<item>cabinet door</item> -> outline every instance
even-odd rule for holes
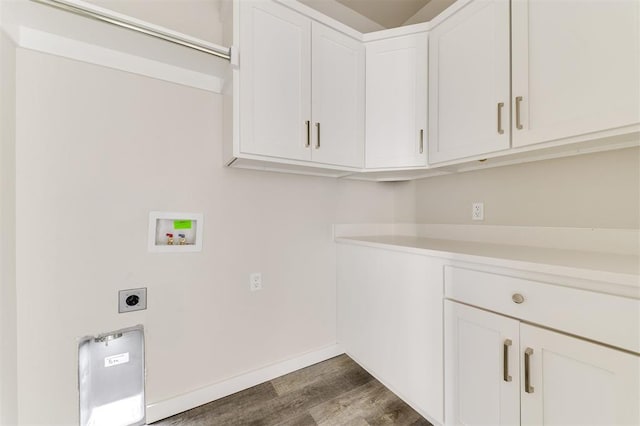
[[[444,301],[445,340],[445,425],[518,425],[520,420],[518,358],[519,338],[519,323],[515,320],[446,300]]]
[[[443,422],[443,415],[442,286],[442,260],[419,255],[375,248],[337,244],[337,326],[339,343],[349,355],[419,412],[436,424]]]
[[[579,339],[521,323],[521,380],[523,385],[522,396],[522,425],[640,425],[640,383],[640,357]],[[524,355],[526,350],[531,350],[527,367]],[[530,378],[528,384],[525,377],[528,371]]]
[[[622,127],[640,122],[640,4],[637,0],[596,1],[557,0],[553,1],[530,0],[513,1],[513,100],[514,104],[513,145],[520,146]]]
[[[366,151],[365,164],[366,168],[393,168],[426,166],[427,75],[427,33],[369,42],[366,47]]]
[[[310,79],[311,75],[311,20],[283,6],[271,1],[241,1],[240,6],[240,149],[242,153],[263,155],[288,159],[307,160],[311,158],[311,150],[307,143],[306,121],[311,119]]]
[[[509,118],[510,112],[509,12],[509,0],[476,0],[435,28],[429,36],[429,164],[507,149],[510,145]]]
[[[362,167],[364,160],[364,47],[362,43],[314,21],[312,29],[312,66],[313,70],[312,85],[313,147],[312,158],[314,162],[344,166]]]

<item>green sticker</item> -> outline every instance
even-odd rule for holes
[[[173,224],[174,229],[191,229],[192,227],[192,220],[175,220],[174,219]]]

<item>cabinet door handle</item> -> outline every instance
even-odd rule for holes
[[[310,121],[308,120],[306,120],[306,134],[307,138],[305,146],[306,148],[310,147],[311,143],[311,137],[310,132],[311,134],[310,125]]]
[[[512,341],[509,339],[505,339],[503,345],[503,380],[506,382],[510,382],[512,381],[512,377],[509,373],[509,363],[508,358],[509,348],[512,344]]]
[[[420,139],[419,152],[421,155],[424,151],[424,129],[420,129]]]
[[[532,348],[526,348],[524,353],[525,359],[524,357],[525,391],[527,393],[534,393],[534,388],[531,384],[531,357],[534,352]]]
[[[497,104],[497,131],[500,135],[504,134],[504,131],[502,127],[502,107],[503,109],[505,103],[501,102]]]
[[[317,135],[317,139],[315,148],[318,149],[319,149],[321,144],[320,131],[320,123],[318,122],[316,123]]]
[[[524,128],[521,122],[521,103],[523,100],[523,96],[519,96],[515,98],[516,116],[516,128],[520,130]]]

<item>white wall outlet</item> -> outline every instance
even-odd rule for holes
[[[262,277],[261,273],[251,273],[249,279],[249,286],[251,291],[257,291],[262,289]]]
[[[476,220],[480,221],[484,220],[484,204],[481,202],[476,202],[472,204],[472,220]]]

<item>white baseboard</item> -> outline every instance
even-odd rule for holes
[[[146,417],[148,424],[174,415],[224,397],[297,370],[331,358],[344,353],[339,345],[332,345],[325,348],[304,354],[294,358],[252,371],[192,392],[178,396],[174,398],[156,403],[147,405]]]

